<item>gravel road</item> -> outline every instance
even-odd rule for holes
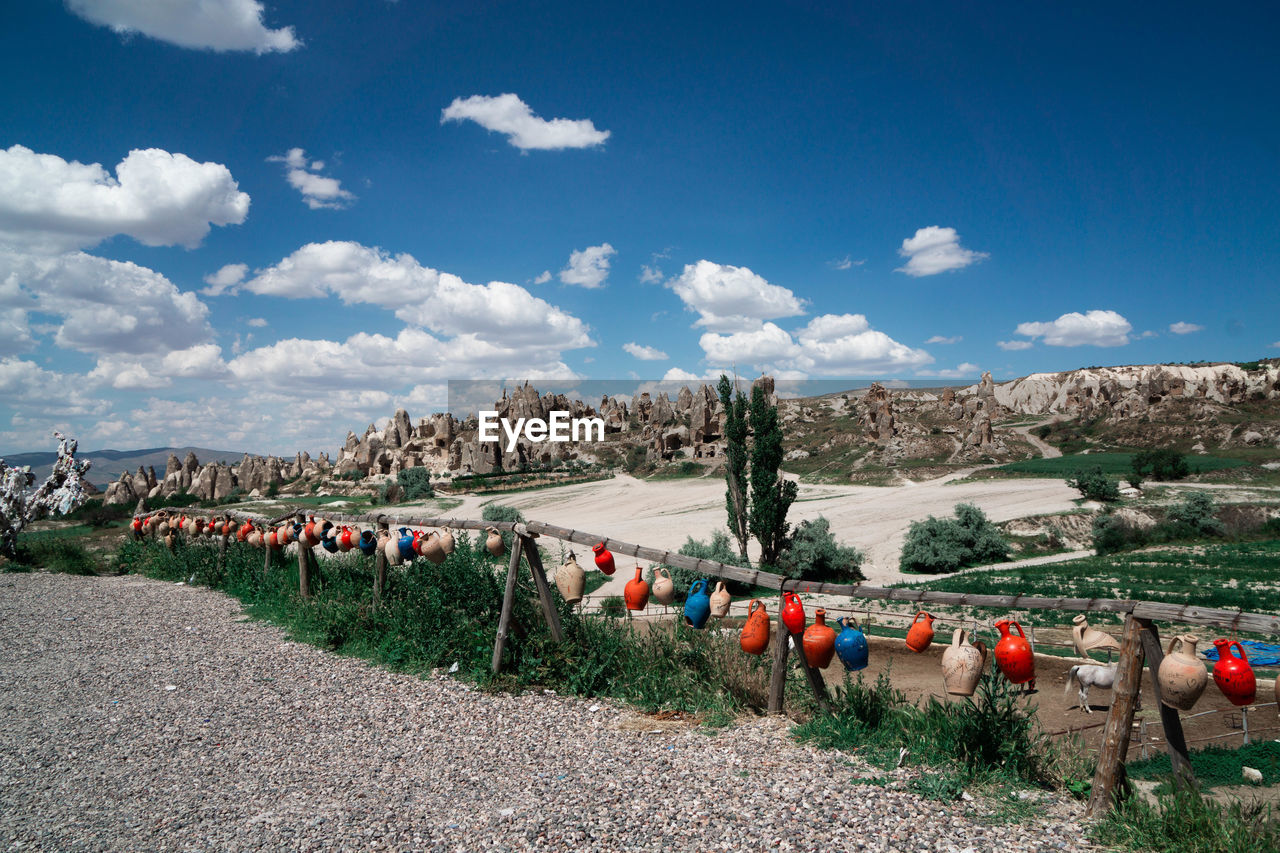
[[[487,850],[491,849],[658,850],[823,849],[904,851],[1080,851],[1079,804],[1046,799],[1034,824],[984,825],[979,804],[940,805],[904,791],[909,771],[897,771],[888,786],[859,783],[882,774],[847,756],[795,746],[779,720],[756,720],[715,734],[639,716],[612,705],[551,695],[489,695],[447,677],[416,679],[288,641],[275,627],[245,620],[238,602],[213,591],[133,577],[94,578],[0,574],[0,850]]]

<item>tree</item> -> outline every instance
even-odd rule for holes
[[[48,478],[37,490],[29,491],[35,479],[28,466],[20,468],[7,466],[0,457],[0,554],[11,559],[16,558],[17,536],[28,523],[53,514],[63,514],[73,511],[88,498],[83,477],[92,463],[75,459],[78,443],[55,431],[52,435],[59,440],[58,457]]]
[[[1009,557],[1009,547],[997,528],[978,507],[970,504],[959,504],[955,507],[956,519],[940,519],[930,516],[924,521],[912,522],[900,558],[900,569],[905,572],[943,573],[971,566],[1007,561]]]
[[[729,528],[738,543],[740,557],[745,560],[747,556],[747,545],[749,537],[749,498],[747,490],[747,444],[748,434],[746,398],[740,390],[735,390],[728,376],[721,374],[718,385],[718,395],[726,415],[725,436],[727,445],[725,470],[727,486],[726,493],[726,506]]]
[[[430,471],[427,467],[416,466],[400,470],[397,475],[397,482],[403,490],[403,500],[412,501],[434,497],[433,489],[430,483]]]
[[[1118,500],[1120,496],[1117,482],[1112,480],[1103,473],[1101,466],[1095,466],[1088,470],[1077,470],[1073,477],[1067,479],[1067,484],[1071,487],[1079,490],[1085,499],[1107,502]]]
[[[1134,488],[1138,488],[1144,478],[1149,477],[1157,481],[1182,480],[1190,474],[1190,469],[1185,457],[1173,449],[1144,450],[1134,455],[1131,461],[1131,472],[1127,479]]]
[[[753,385],[750,406],[750,423],[753,439],[750,455],[750,473],[751,503],[749,510],[749,529],[761,545],[761,564],[773,566],[787,546],[789,527],[786,517],[791,505],[797,497],[798,487],[795,482],[781,477],[779,468],[783,459],[783,434],[776,406],[770,404],[762,386]]]
[[[781,555],[778,566],[788,577],[841,582],[856,582],[866,579],[860,568],[864,556],[857,548],[841,545],[836,541],[827,518],[820,516],[815,520],[804,520],[796,527],[788,547]]]

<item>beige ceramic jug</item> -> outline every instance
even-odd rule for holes
[[[485,545],[489,553],[495,557],[501,557],[505,552],[505,548],[503,540],[497,528],[493,527],[487,527],[488,534]]]
[[[1072,630],[1073,644],[1079,656],[1085,658],[1089,658],[1088,652],[1092,650],[1111,650],[1118,651],[1120,647],[1120,642],[1110,635],[1089,626],[1086,614],[1079,614],[1073,618],[1074,626]]]
[[[986,646],[980,641],[974,645],[966,641],[964,628],[954,629],[951,645],[946,648],[942,656],[942,666],[945,690],[948,694],[956,696],[972,696],[982,675],[987,655]]]
[[[1198,638],[1192,635],[1179,635],[1170,639],[1167,651],[1158,669],[1158,676],[1163,704],[1181,711],[1190,711],[1206,688],[1208,681],[1208,671],[1195,655]]]
[[[440,545],[446,556],[453,553],[455,546],[455,540],[450,528],[445,528],[440,535]]]
[[[389,566],[398,566],[402,564],[403,560],[396,538],[385,531],[380,534],[379,544],[382,549]]]
[[[673,583],[668,573],[662,568],[655,566],[654,571],[655,579],[651,591],[653,598],[661,604],[669,606],[674,602],[675,592]]]
[[[731,597],[725,586],[724,581],[718,581],[716,590],[710,596],[711,615],[720,618],[722,618],[728,615],[731,603]]]
[[[558,589],[566,602],[570,604],[577,604],[582,600],[584,591],[585,575],[584,571],[576,561],[574,553],[570,551],[567,560],[556,573],[555,581]]]
[[[433,532],[427,537],[423,539],[419,549],[420,555],[424,557],[434,564],[440,564],[444,562],[447,556],[442,544],[439,534]]]

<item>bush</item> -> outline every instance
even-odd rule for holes
[[[522,513],[516,508],[500,504],[492,503],[485,505],[482,510],[482,520],[488,522],[503,522],[522,523],[526,521]],[[513,546],[514,533],[502,530],[501,535],[508,554]],[[481,535],[477,541],[477,549],[483,549],[485,536]]]
[[[1094,519],[1091,530],[1092,543],[1096,553],[1100,556],[1143,547],[1149,543],[1150,537],[1148,531],[1131,524],[1119,516],[1105,512]]]
[[[899,568],[905,572],[944,573],[972,566],[1007,561],[1010,549],[1000,532],[977,506],[966,504],[960,504],[955,507],[956,519],[940,519],[930,516],[926,521],[912,522],[903,547]]]
[[[1185,457],[1176,451],[1168,449],[1142,451],[1135,454],[1131,462],[1131,472],[1127,479],[1133,487],[1138,488],[1143,479],[1148,478],[1158,481],[1182,480],[1191,473]]]
[[[700,559],[707,559],[728,565],[751,568],[750,560],[743,560],[734,548],[727,532],[723,530],[717,530],[713,534],[710,542],[702,542],[689,537],[684,545],[677,551],[682,555]],[[668,571],[673,582],[678,600],[683,600],[692,584],[700,577],[712,581],[716,580],[690,570],[666,565],[661,566]],[[749,591],[751,587],[740,582],[725,579],[726,587],[732,595],[741,595]],[[652,568],[647,575],[651,586],[655,578]]]
[[[1167,523],[1178,527],[1190,534],[1179,538],[1195,538],[1203,536],[1220,536],[1223,532],[1223,524],[1215,517],[1216,505],[1211,495],[1206,492],[1190,492],[1185,496],[1183,503],[1171,507],[1167,514]]]
[[[857,582],[866,578],[859,568],[864,556],[858,549],[838,544],[830,530],[830,521],[822,516],[812,521],[802,521],[795,529],[789,546],[779,559],[778,567],[787,577],[838,582]]]
[[[400,470],[397,475],[397,482],[403,491],[402,500],[411,501],[426,499],[434,497],[434,492],[430,482],[430,470],[424,467],[414,467]]]
[[[1106,502],[1117,501],[1120,496],[1117,482],[1107,477],[1103,472],[1100,466],[1096,466],[1088,471],[1076,471],[1073,477],[1067,480],[1067,484],[1071,487],[1079,490],[1085,499]]]

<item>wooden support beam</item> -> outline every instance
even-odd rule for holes
[[[298,565],[299,593],[302,598],[311,598],[311,561],[313,557],[311,550],[304,542],[298,541]]]
[[[810,665],[804,652],[802,634],[798,633],[787,632],[793,645],[809,683],[820,706],[829,713],[833,713],[833,708],[829,700],[824,679],[820,671]],[[786,631],[785,626],[781,630]]]
[[[517,541],[522,547],[532,575],[552,637],[557,642],[563,642],[563,634],[558,612],[553,598],[551,594],[536,542],[533,538],[526,535],[519,535]]]
[[[790,644],[788,640],[788,633],[779,616],[774,626],[775,630],[771,631],[775,643],[772,663],[767,712],[771,714],[780,714],[784,712],[784,704],[785,684],[787,672],[787,660]],[[778,607],[780,613],[783,602],[780,596]]]
[[[519,547],[512,547],[500,618],[497,630],[492,661],[492,672],[496,674],[501,670],[502,655],[505,648],[515,597],[517,576],[519,569],[523,549]]]
[[[1141,640],[1149,671],[1153,696],[1160,713],[1175,784],[1185,788],[1195,788],[1195,777],[1190,761],[1185,737],[1177,709],[1168,706],[1163,703],[1158,673],[1164,654],[1161,647],[1158,629],[1154,623],[1145,619],[1137,619],[1141,629]]]
[[[380,607],[385,588],[387,568],[387,558],[383,547],[378,547],[376,552],[375,561],[373,597],[373,609],[375,613]],[[389,533],[389,524],[385,521],[379,521],[377,529],[377,540],[380,544],[382,533]]]
[[[1110,809],[1125,785],[1125,764],[1136,705],[1141,683],[1144,652],[1138,620],[1129,615],[1125,621],[1111,706],[1106,723],[1086,816],[1097,816]]]

